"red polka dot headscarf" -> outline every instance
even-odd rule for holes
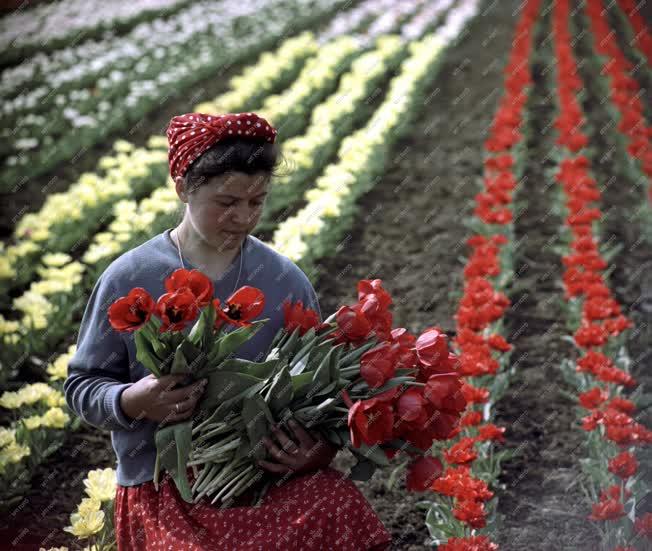
[[[240,137],[274,143],[277,133],[276,129],[263,118],[253,113],[230,113],[219,115],[212,115],[201,113],[188,113],[173,117],[168,126],[166,133],[168,140],[168,154],[170,173],[174,180],[177,176],[183,176],[191,163],[217,142],[224,139],[235,137]]]

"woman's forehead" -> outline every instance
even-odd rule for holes
[[[266,191],[269,180],[269,175],[263,172],[252,174],[248,174],[241,172],[231,172],[216,176],[210,177],[204,187],[209,194],[225,194],[237,197],[245,197],[258,195]]]

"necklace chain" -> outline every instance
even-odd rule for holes
[[[240,263],[239,270],[235,285],[233,290],[231,294],[235,293],[237,289],[242,269],[244,252],[243,254],[244,242],[246,239],[246,235],[241,243],[240,248]],[[184,264],[181,252],[180,239],[178,230],[176,236],[177,247],[181,264],[185,270],[185,264]]]

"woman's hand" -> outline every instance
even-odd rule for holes
[[[191,416],[197,403],[205,388],[206,379],[194,383],[177,389],[172,390],[175,385],[182,382],[188,376],[184,374],[166,375],[158,378],[151,374],[136,382],[121,393],[120,404],[126,416],[134,419],[143,417],[150,420],[171,424],[187,419]]]
[[[276,426],[272,426],[272,432],[278,443],[266,436],[261,439],[271,455],[278,462],[272,462],[259,459],[258,464],[267,470],[278,474],[310,472],[328,466],[337,453],[337,448],[317,433],[309,432],[297,422],[291,419],[288,424],[298,443],[289,438],[287,434]]]

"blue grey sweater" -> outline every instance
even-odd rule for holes
[[[171,237],[170,228],[114,260],[99,277],[90,296],[83,315],[77,341],[77,349],[68,366],[68,374],[64,384],[65,399],[69,407],[88,424],[100,429],[110,430],[112,443],[117,459],[117,483],[124,486],[133,486],[153,479],[156,449],[153,437],[159,422],[144,419],[135,420],[128,417],[120,407],[120,398],[122,391],[150,373],[137,359],[133,333],[119,333],[110,326],[107,316],[108,307],[118,298],[126,295],[134,287],[143,287],[156,299],[165,292],[164,279],[181,266],[177,248]],[[271,318],[256,334],[235,352],[237,357],[255,361],[263,359],[276,333],[284,321],[282,304],[285,299],[292,301],[302,300],[305,305],[314,309],[322,318],[316,293],[306,274],[293,262],[250,234],[246,239],[243,250],[244,259],[238,287],[249,285],[261,289],[265,295],[265,309],[258,319]],[[214,280],[215,296],[223,301],[231,294],[235,285],[240,265],[239,252],[220,280]],[[184,258],[186,269],[197,268]]]

